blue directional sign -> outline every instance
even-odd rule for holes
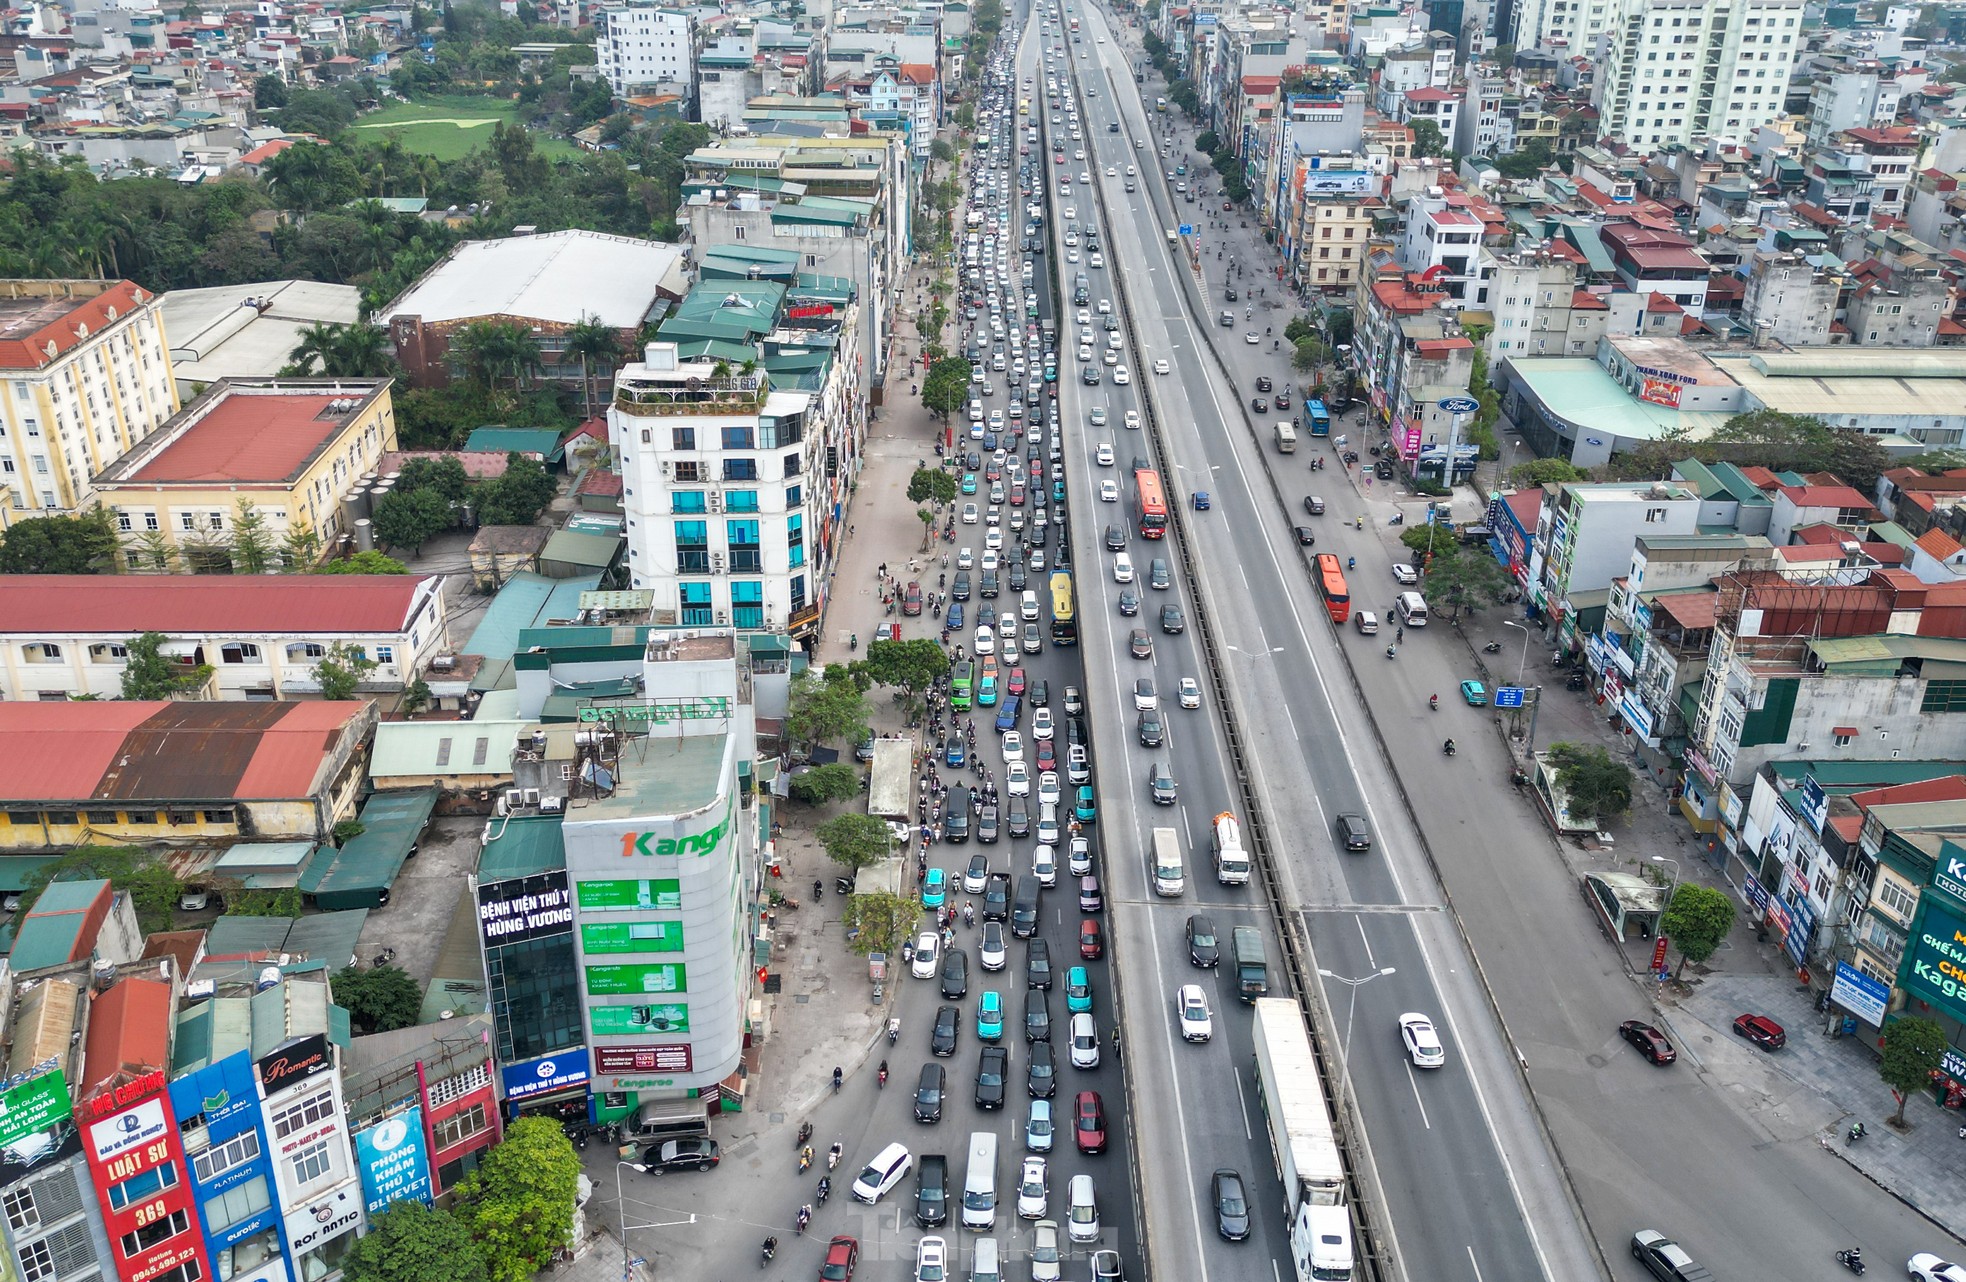
[[[1524,706],[1524,689],[1520,687],[1499,687],[1493,693],[1493,706],[1500,708],[1520,708]]]
[[[1183,224],[1179,226],[1179,234],[1183,236],[1189,236],[1194,234],[1194,227],[1190,224]]]
[[[1457,415],[1474,414],[1480,410],[1480,403],[1474,398],[1466,396],[1451,396],[1437,400],[1437,407],[1443,411]]]

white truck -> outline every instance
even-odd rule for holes
[[[1345,1199],[1345,1172],[1331,1116],[1302,1015],[1295,1001],[1262,997],[1253,1003],[1256,1068],[1261,1102],[1270,1127],[1279,1174],[1285,1190],[1292,1258],[1297,1282],[1349,1282],[1355,1276],[1351,1218]]]
[[[1212,842],[1216,875],[1219,883],[1225,885],[1242,885],[1249,883],[1251,872],[1250,858],[1241,841],[1239,822],[1233,813],[1225,811],[1217,814],[1212,822]]]

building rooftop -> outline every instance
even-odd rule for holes
[[[532,876],[540,873],[565,869],[565,853],[561,815],[514,817],[493,827],[493,835],[482,847],[477,875],[480,883]]]
[[[394,633],[402,630],[439,579],[433,576],[387,575],[201,576],[0,575],[0,634],[46,637],[102,635],[124,638],[152,631],[173,635],[330,635]]]
[[[287,365],[302,333],[313,323],[352,324],[360,320],[360,290],[354,286],[302,280],[286,280],[199,289],[174,290],[159,297],[175,377],[183,384],[215,382],[222,378],[270,378]]]
[[[710,733],[674,738],[649,738],[637,742],[635,751],[622,753],[614,792],[607,796],[584,800],[568,815],[571,821],[617,820],[631,817],[688,815],[710,808],[724,792],[726,760],[737,742],[730,734]]]
[[[1563,418],[1579,427],[1632,439],[1645,440],[1683,432],[1696,440],[1721,427],[1731,415],[1715,412],[1677,411],[1635,398],[1591,357],[1560,357],[1508,362],[1511,373]]]
[[[396,316],[418,316],[425,324],[498,315],[571,325],[590,315],[616,329],[635,330],[656,311],[660,295],[678,296],[687,288],[683,253],[678,247],[644,240],[576,230],[462,243],[376,317],[385,326]]]
[[[1788,413],[1816,415],[1837,423],[1847,416],[1895,415],[1937,419],[1956,418],[1966,411],[1966,349],[1890,350],[1861,347],[1844,349],[1813,349],[1795,353],[1713,354],[1714,365],[1770,408]]]
[[[152,299],[151,293],[128,281],[74,280],[0,280],[0,370],[31,370],[44,368],[94,335]]]
[[[168,982],[131,976],[122,978],[91,1001],[84,1055],[84,1078],[75,1094],[77,1100],[93,1094],[102,1088],[170,1067],[170,1049],[174,994]]]
[[[389,379],[244,381],[227,380],[215,385],[101,473],[98,484],[149,486],[284,485],[292,484],[321,453],[328,449],[350,422],[367,412],[378,398],[387,397]]]

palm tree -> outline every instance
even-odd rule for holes
[[[336,360],[339,327],[329,323],[317,321],[301,333],[299,341],[289,354],[290,362],[304,374],[314,374],[317,361],[321,367],[321,372],[331,374]]]
[[[365,323],[337,326],[329,372],[341,377],[384,377],[391,373],[394,362],[387,350],[390,340],[386,331],[380,326]]]
[[[488,388],[497,387],[501,375],[509,376],[515,391],[521,389],[527,375],[539,367],[541,356],[538,341],[525,326],[512,322],[474,321],[461,328],[450,340],[449,348],[463,363],[473,378]]]
[[[565,334],[565,354],[579,357],[582,368],[583,400],[586,418],[593,415],[592,377],[594,365],[602,366],[605,373],[611,373],[613,364],[622,352],[618,333],[595,316],[584,314]]]

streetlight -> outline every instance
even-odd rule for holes
[[[1341,1042],[1341,1046],[1348,1048],[1353,1024],[1357,992],[1360,987],[1374,979],[1396,973],[1396,967],[1382,967],[1361,977],[1350,977],[1341,975],[1327,969],[1320,968],[1318,973],[1321,977],[1347,985],[1350,991],[1345,1034]]]
[[[690,1212],[684,1220],[632,1224],[628,1222],[620,1169],[627,1168],[645,1174],[647,1169],[643,1164],[617,1160],[615,1177],[617,1186],[617,1206],[622,1247],[624,1255],[624,1282],[629,1282],[635,1260],[630,1254],[628,1246],[628,1233],[632,1230],[657,1229],[695,1224],[698,1216]]]
[[[1655,863],[1671,864],[1671,878],[1668,884],[1667,902],[1669,904],[1680,874],[1678,861],[1674,858],[1662,855],[1653,855],[1650,860]]]
[[[1503,620],[1504,625],[1519,629],[1524,633],[1524,639],[1519,660],[1518,673],[1515,684],[1520,689],[1526,669],[1526,650],[1533,633],[1526,624],[1511,620]]]

